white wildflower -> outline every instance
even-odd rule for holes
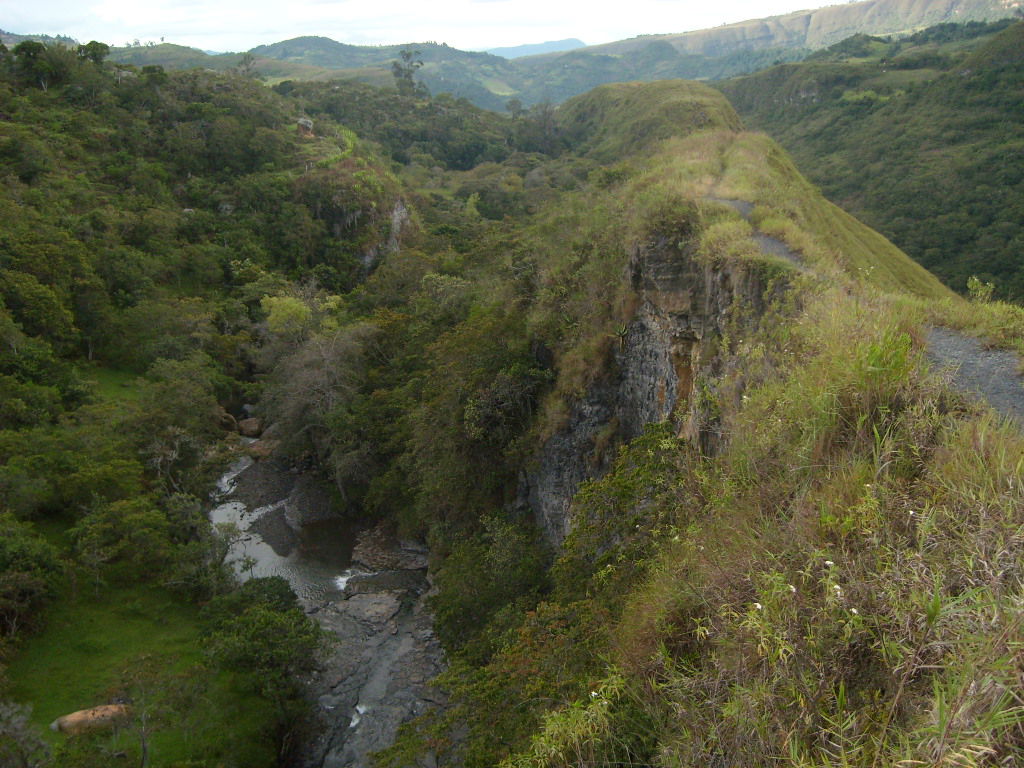
[[[850,610],[851,614],[855,615],[859,615],[859,613],[857,609],[855,608],[851,608]]]
[[[823,562],[826,567],[832,567],[836,564],[834,562],[830,560],[827,560]]]
[[[759,611],[763,609],[762,603],[756,602],[753,605],[754,609]]]
[[[795,586],[789,583],[788,588],[790,592],[795,594],[797,590]]]

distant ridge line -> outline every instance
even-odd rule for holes
[[[563,52],[585,47],[585,43],[577,38],[569,38],[560,40],[533,44],[526,44],[515,46],[491,48],[484,52],[510,59],[542,54]]]

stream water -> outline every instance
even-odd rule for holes
[[[317,729],[301,748],[303,768],[371,768],[372,754],[392,744],[400,724],[445,701],[429,682],[445,668],[444,653],[433,631],[432,618],[426,606],[426,556],[420,549],[406,546],[388,536],[338,517],[334,489],[314,473],[298,473],[272,457],[256,462],[246,456],[233,463],[220,478],[212,497],[211,524],[234,524],[240,533],[227,556],[241,579],[268,576],[283,576],[321,627],[334,639],[308,684],[309,699],[317,703]],[[352,565],[356,536],[360,534],[359,569]]]
[[[286,494],[278,499],[263,499],[269,503],[251,506],[235,497],[236,485],[241,477],[253,467],[253,459],[244,456],[231,465],[218,481],[210,514],[211,524],[231,523],[242,533],[229,552],[228,559],[241,579],[271,576],[280,576],[286,579],[300,598],[307,602],[321,601],[341,592],[353,572],[351,568],[352,550],[357,529],[350,521],[334,517],[306,521],[306,512],[292,494]]]

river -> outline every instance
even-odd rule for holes
[[[315,705],[319,732],[302,748],[304,768],[372,768],[374,752],[391,745],[400,724],[444,702],[444,697],[429,684],[445,667],[444,654],[434,632],[425,597],[428,587],[426,550],[420,545],[399,542],[379,527],[371,529],[338,515],[338,497],[331,485],[313,473],[299,472],[276,458],[254,461],[247,456],[236,460],[223,474],[212,497],[211,524],[234,523],[240,533],[227,556],[240,579],[277,575],[287,579],[306,610],[332,638],[319,670],[307,683],[308,696]]]
[[[228,559],[241,580],[256,577],[280,576],[286,579],[303,602],[312,604],[340,596],[349,578],[358,571],[352,568],[352,550],[359,526],[352,521],[329,514],[324,508],[324,493],[310,493],[309,478],[297,476],[284,467],[261,461],[258,468],[249,456],[237,459],[218,480],[210,516],[211,524],[234,524],[241,534],[230,549]]]

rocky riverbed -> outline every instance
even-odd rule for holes
[[[312,768],[371,767],[371,754],[393,743],[399,725],[444,702],[443,696],[429,682],[444,669],[444,653],[435,635],[425,601],[428,586],[425,551],[407,543],[403,545],[376,529],[361,533],[352,561],[355,571],[346,581],[341,597],[324,602],[315,608],[317,620],[336,640],[323,667],[311,687],[318,700],[321,737],[311,746],[306,764]]]
[[[400,724],[443,702],[442,696],[429,683],[446,665],[425,601],[429,588],[426,549],[416,543],[398,541],[379,528],[368,528],[339,514],[336,495],[327,483],[310,472],[302,472],[273,457],[254,461],[248,457],[237,460],[219,480],[211,522],[237,524],[241,535],[231,553],[240,577],[280,575],[289,581],[307,612],[315,618],[331,637],[321,668],[308,685],[316,711],[318,737],[305,747],[304,764],[310,768],[370,768],[372,753],[391,745]]]

